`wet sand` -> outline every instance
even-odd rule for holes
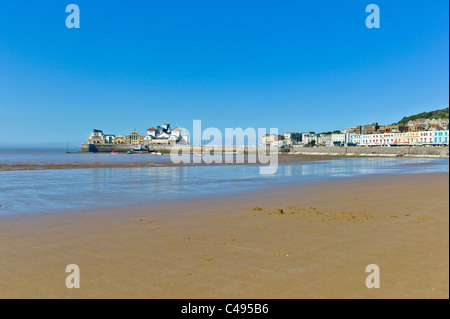
[[[38,163],[16,163],[12,164],[0,162],[0,171],[42,170],[69,169],[105,168],[111,168],[156,167],[193,166],[200,166],[207,165],[211,166],[220,165],[260,165],[260,163],[249,163],[247,159],[242,163],[238,162],[234,159],[234,163],[216,163],[206,164],[205,162],[197,163],[181,163],[177,164],[172,162],[169,156],[164,160],[153,161],[155,155],[147,154],[133,154],[127,156],[138,156],[141,158],[148,158],[148,161],[128,161],[106,162],[96,161],[81,163]],[[278,163],[282,165],[285,164],[300,164],[309,163],[314,161],[318,161],[336,159],[338,156],[316,155],[278,155]],[[267,162],[269,159],[264,156],[263,159]]]
[[[285,188],[230,197],[181,202],[175,201],[163,205],[110,210],[99,210],[0,218],[0,298],[449,298],[449,173],[439,173],[350,179]],[[65,285],[67,264],[78,264],[81,272],[81,289],[67,289]],[[368,289],[365,285],[367,264],[376,264],[380,267],[381,289]]]

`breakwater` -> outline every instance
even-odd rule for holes
[[[91,152],[95,153],[102,152],[102,153],[107,152],[124,152],[131,151],[134,147],[134,146],[126,144],[82,144],[81,147],[81,152]]]
[[[371,147],[359,147],[355,146],[349,147],[299,147],[295,146],[291,149],[290,153],[296,154],[319,155],[351,156],[400,156],[423,157],[443,157],[441,158],[449,157],[449,147],[429,147],[407,146],[383,147],[379,146]]]
[[[273,153],[299,155],[316,155],[339,156],[387,156],[426,157],[432,157],[449,158],[449,147],[427,147],[407,146],[385,147],[378,146],[374,147],[359,147],[355,146],[347,147],[308,147],[294,146],[288,149],[271,148],[267,147],[247,146],[220,147],[183,145],[179,146],[180,152],[191,153],[203,152],[214,149],[217,154],[250,154]],[[134,146],[130,145],[102,144],[97,145],[91,144],[81,144],[81,152],[126,152],[132,150]],[[157,151],[164,153],[170,153],[173,147],[169,145],[153,145],[152,148]]]

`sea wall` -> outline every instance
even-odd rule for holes
[[[290,149],[268,148],[252,146],[246,147],[241,147],[216,147],[215,149],[224,154],[254,154],[258,152],[267,154],[271,151],[273,152],[303,155],[317,155],[340,156],[400,156],[423,157],[449,157],[449,147],[419,147],[409,146],[387,147],[306,147],[294,146]],[[81,152],[126,152],[133,149],[133,145],[103,145],[81,144]],[[206,146],[199,147],[187,145],[179,146],[179,152],[190,153],[199,153],[205,150]],[[163,153],[170,153],[173,146],[165,145],[154,145],[152,148]],[[212,147],[207,148],[212,149]]]
[[[130,145],[102,144],[81,144],[81,152],[124,152],[131,151],[135,146]],[[248,154],[248,152],[253,152],[255,155],[258,151],[263,152],[265,151],[268,152],[271,150],[260,147],[253,146],[247,147],[226,147],[221,146],[213,148],[223,154]],[[212,147],[202,146],[201,147],[188,145],[176,145],[180,153],[190,153],[203,152],[206,148],[213,149]],[[150,147],[156,151],[164,153],[170,153],[174,147],[170,145],[153,145]],[[278,152],[281,151],[277,148],[273,148],[271,152]]]
[[[129,151],[133,149],[133,145],[119,144],[82,144],[81,147],[81,152],[95,152],[93,153],[102,152],[125,152]]]
[[[440,157],[449,157],[449,147],[425,147],[407,146],[385,147],[378,146],[374,147],[302,147],[294,146],[290,152],[294,154],[323,155],[352,156],[395,156]]]

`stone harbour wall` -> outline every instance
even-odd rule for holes
[[[261,152],[266,152],[267,154],[271,151],[281,154],[314,155],[343,156],[399,156],[422,157],[436,157],[449,158],[449,147],[427,147],[407,146],[385,147],[378,146],[374,147],[306,147],[294,146],[290,149],[268,148],[252,146],[246,147],[237,146],[230,149],[229,147],[216,147],[217,150],[221,150],[222,154],[245,154]],[[99,145],[89,144],[81,144],[81,152],[126,152],[135,148],[131,145],[97,144]],[[179,147],[181,152],[191,153],[204,152],[205,146],[200,147],[196,146],[184,145]],[[172,146],[168,145],[155,145],[151,147],[157,151],[164,153],[170,153]],[[210,150],[214,147],[208,147]]]
[[[402,156],[435,157],[449,157],[449,147],[428,147],[406,146],[384,147],[379,146],[373,147],[359,147],[355,146],[349,147],[300,147],[294,146],[290,152],[294,154],[306,154],[311,155],[315,154],[320,155],[329,155],[352,156]]]

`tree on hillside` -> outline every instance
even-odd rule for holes
[[[407,122],[421,118],[430,119],[448,118],[449,116],[449,109],[447,106],[447,108],[439,110],[437,110],[429,112],[424,112],[414,115],[406,117],[404,117],[396,124],[402,125],[407,123]]]

